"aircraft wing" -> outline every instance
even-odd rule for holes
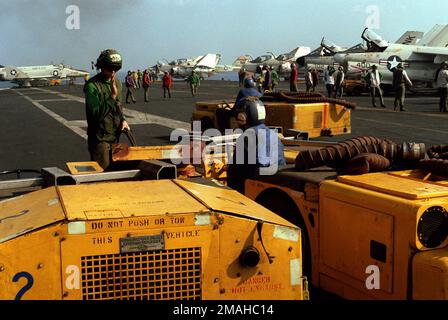
[[[423,37],[424,33],[419,31],[407,31],[394,43],[399,44],[414,45]]]
[[[435,25],[430,31],[426,33],[423,37],[418,43],[418,45],[432,47],[448,47],[448,25]]]

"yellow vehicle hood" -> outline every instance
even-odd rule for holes
[[[340,182],[371,190],[412,200],[423,199],[448,196],[448,185],[444,185],[436,182],[422,180],[400,175],[398,171],[397,173],[391,172],[380,172],[349,176],[338,176],[337,180]]]
[[[205,185],[183,180],[150,180],[144,181],[110,182],[51,187],[0,202],[0,243],[30,232],[54,223],[66,221],[109,219],[148,216],[170,214],[203,213],[218,211],[290,227],[295,226],[234,190],[222,187]]]
[[[18,236],[65,219],[65,215],[57,191],[55,187],[51,187],[45,189],[36,191],[25,195],[1,201],[0,204],[0,243],[7,241]]]

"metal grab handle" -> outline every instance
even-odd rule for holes
[[[29,169],[14,169],[16,170],[12,170],[0,171],[0,175],[14,174],[14,172],[17,176],[17,179],[20,179],[22,173],[32,173],[41,174],[41,170]]]
[[[137,146],[136,140],[134,135],[133,134],[130,130],[124,130],[120,132],[117,139],[117,142],[118,144],[121,134],[124,132],[131,146]]]

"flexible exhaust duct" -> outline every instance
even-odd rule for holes
[[[295,161],[295,167],[297,171],[302,171],[308,169],[326,165],[333,166],[341,166],[353,158],[363,153],[371,153],[380,155],[392,161],[414,161],[422,159],[426,157],[425,149],[425,145],[421,143],[409,143],[397,144],[389,140],[371,136],[362,136],[341,142],[333,146],[329,146],[321,149],[304,151],[299,153]]]

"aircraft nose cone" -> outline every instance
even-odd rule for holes
[[[338,53],[334,55],[334,60],[336,63],[343,64],[345,62],[346,54]]]

